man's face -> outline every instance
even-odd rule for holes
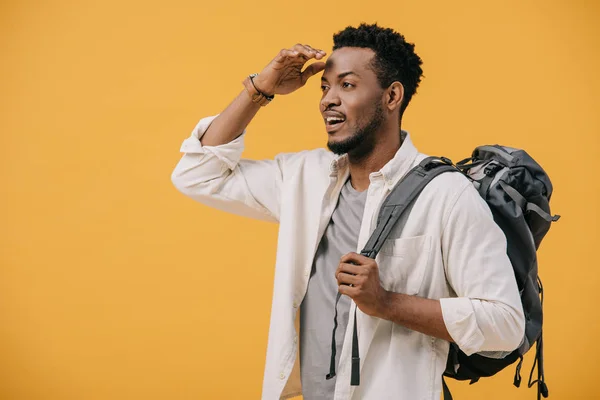
[[[320,105],[320,110],[323,116],[328,134],[328,149],[337,154],[349,153],[359,156],[370,152],[375,142],[375,135],[385,118],[382,107],[382,98],[383,90],[378,83],[376,73],[368,66],[375,54],[371,49],[348,47],[335,50],[328,60],[322,76],[322,88],[323,93]]]

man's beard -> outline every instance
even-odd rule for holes
[[[359,158],[369,153],[373,149],[375,142],[375,133],[381,126],[384,120],[384,116],[381,104],[377,102],[371,119],[365,126],[361,127],[355,128],[355,133],[349,137],[341,141],[337,142],[328,141],[327,146],[334,154],[339,155],[347,153],[351,153],[352,156]]]

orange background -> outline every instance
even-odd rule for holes
[[[242,88],[241,81],[248,73],[260,71],[280,49],[302,42],[331,51],[333,32],[365,20],[404,32],[424,61],[425,77],[406,114],[404,123],[421,151],[460,160],[479,144],[498,143],[527,149],[545,168],[556,186],[551,209],[563,217],[548,234],[539,252],[541,274],[546,288],[545,321],[546,376],[552,400],[597,398],[599,319],[596,302],[600,278],[597,260],[600,182],[599,176],[600,4],[596,1],[386,1],[304,2],[188,1],[5,1],[0,2],[0,298],[0,400],[256,399],[260,396],[272,290],[277,225],[238,218],[197,204],[175,191],[169,177],[180,157],[179,148],[200,117],[220,112]],[[315,78],[300,92],[278,98],[258,115],[248,130],[246,158],[266,158],[281,152],[325,146],[326,134],[318,113],[319,83]],[[512,387],[513,367],[498,376],[473,385],[450,382],[456,399],[535,399],[534,389]],[[530,355],[522,369],[525,380],[533,359]]]

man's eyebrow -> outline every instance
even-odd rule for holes
[[[344,72],[338,75],[338,79],[341,79],[349,75],[354,75],[360,78],[360,75],[355,72],[351,71],[346,71],[348,72]]]
[[[340,73],[337,77],[338,79],[342,79],[347,76],[351,75],[355,75],[355,76],[360,78],[360,75],[355,72],[351,71],[347,71],[347,72]],[[323,81],[327,81],[327,80],[323,74],[321,77],[322,82]]]

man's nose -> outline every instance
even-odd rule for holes
[[[322,112],[334,106],[339,106],[341,102],[340,101],[339,97],[334,91],[330,89],[322,98],[320,104]]]

